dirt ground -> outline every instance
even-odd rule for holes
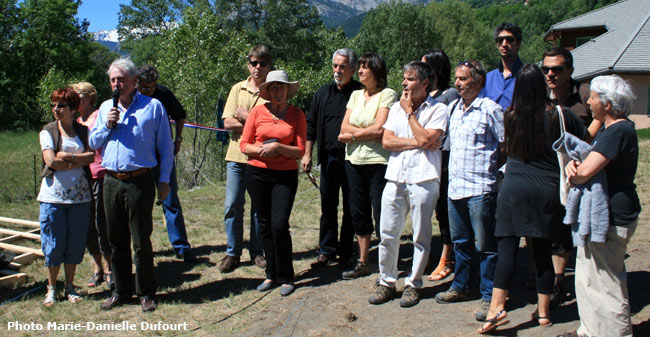
[[[478,305],[478,300],[449,304],[438,304],[434,298],[435,294],[448,288],[452,278],[436,282],[425,281],[422,301],[414,307],[405,309],[399,306],[399,298],[379,306],[369,305],[366,299],[374,293],[373,288],[377,273],[355,280],[340,280],[340,270],[335,266],[323,268],[306,270],[296,278],[297,291],[286,299],[281,297],[277,288],[260,301],[268,304],[262,311],[257,311],[245,329],[235,334],[241,336],[469,336],[478,335],[475,331],[481,324],[474,319],[474,313]],[[522,287],[526,272],[526,259],[524,250],[520,249],[516,279],[507,307],[510,323],[500,328],[492,335],[505,336],[555,336],[578,328],[577,305],[573,299],[551,312],[553,327],[541,327],[529,317],[535,309],[536,296],[533,290]],[[650,282],[650,267],[648,243],[649,231],[647,225],[641,223],[628,249],[629,255],[626,262],[635,336],[650,336],[650,293],[647,286]],[[411,244],[403,244],[400,253],[400,272],[410,267]],[[398,296],[401,296],[402,281],[398,285]],[[439,245],[434,245],[433,249],[439,251]],[[376,249],[371,257],[376,260]],[[573,282],[572,272],[568,281]]]

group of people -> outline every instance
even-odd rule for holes
[[[282,70],[273,70],[272,52],[264,45],[255,46],[246,57],[250,77],[232,86],[223,115],[224,127],[232,132],[228,151],[224,222],[227,234],[227,252],[218,267],[223,274],[238,268],[243,249],[245,191],[251,199],[249,252],[251,261],[267,273],[257,290],[266,291],[278,286],[283,297],[295,292],[289,219],[297,189],[299,169],[311,175],[314,153],[320,165],[321,210],[318,257],[311,267],[342,266],[342,279],[353,279],[373,273],[369,252],[373,233],[380,239],[378,251],[379,276],[370,304],[383,304],[397,295],[399,245],[408,212],[411,216],[414,248],[411,268],[399,304],[406,308],[420,303],[423,276],[430,254],[434,210],[438,220],[443,246],[439,262],[428,279],[436,281],[454,275],[449,289],[434,296],[438,304],[481,298],[475,317],[484,324],[476,331],[485,334],[508,322],[506,304],[514,273],[516,251],[525,237],[538,295],[537,309],[530,316],[541,326],[551,326],[551,308],[564,302],[564,274],[573,245],[578,247],[575,278],[580,327],[566,336],[628,335],[632,334],[624,261],[626,246],[637,224],[640,206],[634,183],[639,149],[633,123],[628,119],[634,95],[629,84],[616,75],[595,77],[591,86],[572,80],[573,60],[570,51],[556,47],[543,53],[541,66],[523,63],[517,54],[523,40],[520,27],[506,22],[495,29],[494,39],[502,60],[497,68],[487,73],[477,60],[462,61],[453,70],[445,51],[433,50],[404,66],[401,96],[387,86],[386,62],[376,52],[358,56],[348,48],[336,50],[332,57],[333,80],[315,92],[308,114],[288,102],[301,87]],[[50,284],[46,303],[54,303],[53,286],[61,261],[65,264],[67,300],[80,300],[71,283],[75,265],[80,263],[84,245],[51,229],[59,215],[67,220],[63,233],[73,226],[88,227],[78,218],[88,216],[95,186],[85,185],[83,169],[99,155],[105,172],[103,202],[106,209],[106,234],[97,226],[100,247],[90,251],[99,265],[103,254],[114,276],[115,292],[101,307],[108,310],[132,297],[129,235],[133,238],[136,269],[136,291],[144,311],[154,310],[155,281],[150,240],[152,207],[157,180],[158,200],[172,199],[182,219],[176,194],[173,161],[180,145],[183,115],[173,116],[167,102],[147,97],[157,81],[142,68],[138,85],[136,67],[127,59],[117,59],[107,71],[118,98],[102,103],[88,137],[88,128],[80,128],[70,117],[79,109],[79,95],[69,88],[52,94],[52,110],[64,142],[57,141],[50,124],[40,133],[44,162],[54,175],[44,176],[41,194],[41,219]],[[63,235],[63,252],[57,253],[47,236]],[[556,150],[563,149],[573,156],[565,167],[561,167]],[[176,144],[172,142],[167,113],[177,120]],[[566,182],[572,186],[566,201],[560,198],[560,186]],[[604,202],[606,210],[580,207],[582,203]],[[342,191],[343,213],[339,236],[339,196]],[[190,244],[176,251],[187,258]],[[83,212],[68,210],[70,204],[83,208]],[[358,249],[357,260],[353,241],[356,234]],[[455,88],[449,87],[452,69]],[[105,250],[103,234],[111,249]],[[61,206],[63,215],[53,214]],[[88,94],[79,88],[83,100]]]
[[[185,111],[174,95],[164,86],[157,84],[158,72],[153,66],[145,65],[138,68],[128,58],[121,58],[112,63],[107,73],[114,91],[113,99],[103,103],[99,110],[93,110],[97,100],[97,92],[92,84],[85,82],[76,83],[67,88],[54,91],[51,96],[51,107],[55,121],[45,126],[39,135],[43,157],[42,183],[39,195],[42,246],[48,271],[48,290],[43,304],[48,307],[57,302],[56,280],[62,262],[66,273],[65,298],[73,304],[82,300],[72,284],[76,267],[82,260],[86,246],[94,262],[93,274],[87,284],[91,288],[105,282],[113,292],[111,298],[101,305],[103,309],[110,309],[121,302],[130,300],[133,292],[131,273],[132,266],[131,241],[133,241],[136,269],[136,293],[140,298],[143,311],[155,310],[154,296],[156,289],[150,236],[152,229],[152,210],[155,190],[154,181],[158,181],[158,199],[162,205],[170,241],[176,256],[187,262],[195,260],[188,240],[181,206],[178,198],[174,157],[180,150]],[[176,121],[176,134],[173,142],[168,116]],[[77,111],[80,117],[74,119]]]

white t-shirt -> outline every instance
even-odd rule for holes
[[[67,170],[54,170],[54,174],[48,177],[43,178],[39,194],[37,198],[38,202],[43,202],[61,204],[70,204],[88,202],[92,200],[91,193],[85,174],[82,168],[76,168]],[[61,135],[61,147],[60,151],[71,153],[84,153],[84,146],[78,136],[71,138]],[[49,149],[55,151],[54,141],[47,130],[42,130],[39,135],[40,142],[42,151]]]

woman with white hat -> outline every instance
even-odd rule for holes
[[[299,88],[299,82],[289,82],[286,71],[276,70],[268,73],[266,80],[259,88],[261,98],[270,102],[256,107],[250,113],[243,130],[240,146],[241,151],[249,157],[246,173],[246,187],[251,198],[252,208],[256,210],[266,259],[266,280],[257,287],[257,291],[266,291],[281,283],[281,296],[287,296],[294,292],[293,279],[294,275],[291,238],[289,228],[289,219],[298,183],[297,175],[298,165],[297,161],[304,153],[306,138],[306,116],[300,109],[288,103],[287,100],[295,96]]]

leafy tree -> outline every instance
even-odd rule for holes
[[[54,67],[59,71],[65,73],[75,73],[87,71],[91,65],[87,59],[89,37],[87,30],[88,22],[75,19],[79,1],[63,0],[42,1],[36,0],[13,1],[3,1],[3,13],[0,21],[2,34],[10,39],[2,42],[3,63],[3,79],[0,84],[4,90],[0,93],[0,126],[7,127],[39,124],[45,107],[38,104],[39,86],[44,76]],[[5,55],[7,44],[9,48],[9,55]]]

